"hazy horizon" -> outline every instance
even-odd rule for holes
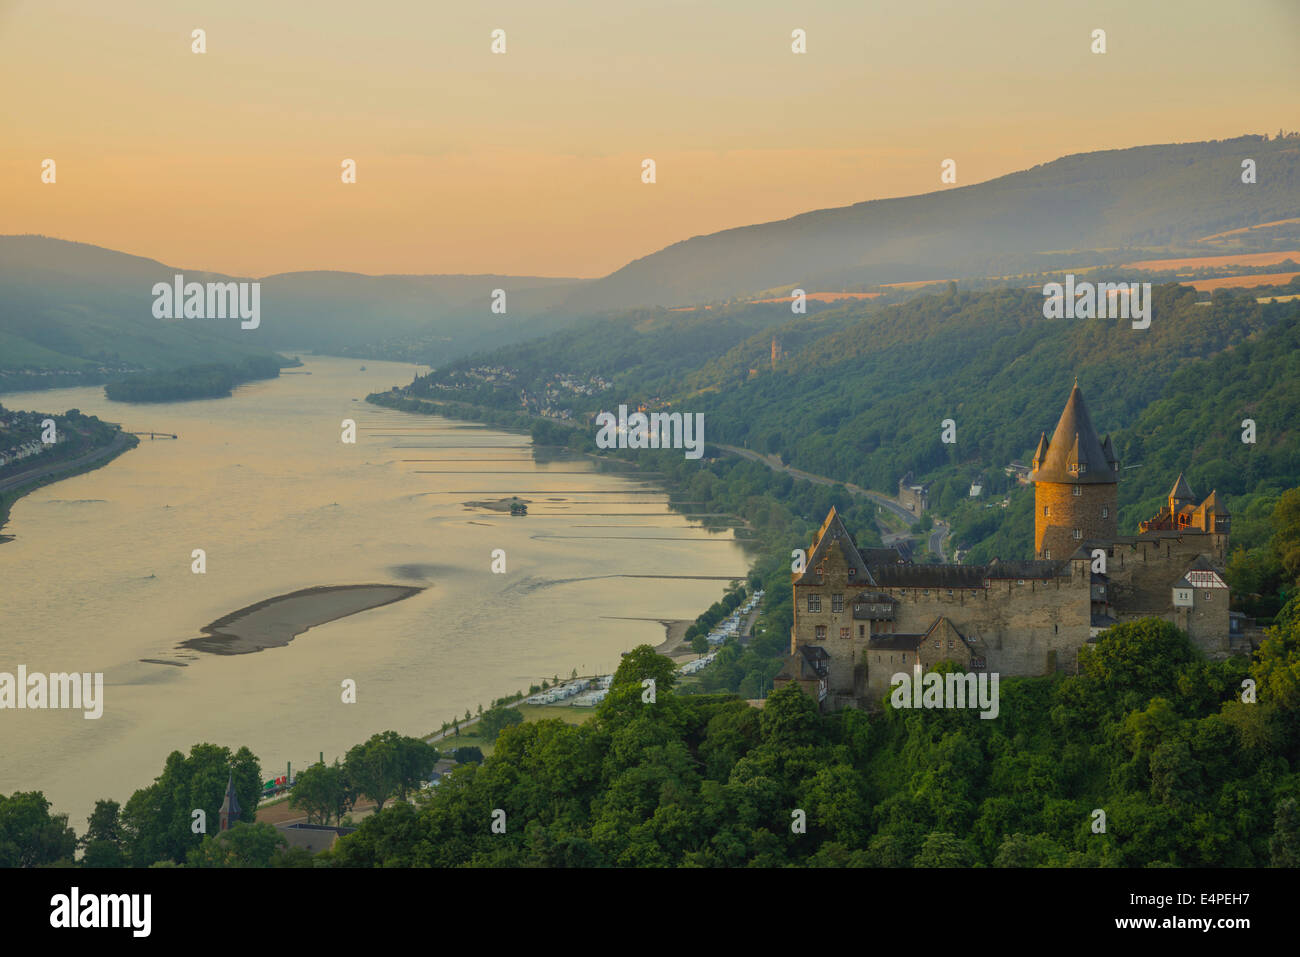
[[[877,12],[832,2],[798,10],[770,2],[702,9],[681,3],[628,5],[615,9],[579,0],[564,15],[507,2],[489,13],[405,4],[370,28],[339,1],[261,5],[235,0],[219,10],[187,11],[153,0],[127,0],[108,7],[0,2],[0,78],[14,94],[4,111],[9,136],[0,158],[0,232],[65,238],[186,267],[243,276],[332,269],[369,275],[492,274],[593,279],[689,237],[870,200],[936,192],[942,159],[957,160],[957,186],[971,185],[1077,153],[1277,132],[1297,126],[1293,95],[1300,71],[1289,44],[1300,26],[1300,8],[1264,0],[1223,10],[1208,2],[1045,10],[1027,0],[1004,3],[999,14],[942,1]],[[506,30],[507,54],[490,53],[491,30]],[[641,159],[657,161],[657,183],[641,183]],[[1088,50],[1095,27],[1108,33],[1104,56]],[[790,52],[794,28],[807,30],[807,54]],[[206,29],[207,53],[191,53],[192,29]],[[339,181],[344,158],[357,161],[357,183]],[[57,183],[41,183],[41,162],[57,161]]]

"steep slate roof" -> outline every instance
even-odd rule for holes
[[[1119,466],[1118,460],[1113,448],[1109,434],[1107,434],[1102,441],[1103,452],[1111,466],[1113,471],[1119,471]]]
[[[1040,459],[1036,456],[1035,470],[1030,477],[1030,481],[1068,484],[1113,484],[1117,482],[1117,474],[1112,465],[1113,456],[1108,456],[1092,423],[1077,382],[1073,387],[1044,456]],[[1071,465],[1085,466],[1072,472]]]
[[[810,677],[809,672],[818,677],[825,677],[830,669],[825,663],[831,657],[824,647],[811,645],[800,645],[796,651],[785,659],[782,669],[775,678],[785,680],[806,680]]]
[[[1182,473],[1180,473],[1167,498],[1177,501],[1185,501],[1190,503],[1194,503],[1195,499],[1191,490]]]
[[[919,634],[895,634],[874,635],[868,639],[867,649],[889,651],[895,650],[906,651],[915,651],[927,636]]]
[[[947,565],[907,565],[880,565],[874,569],[875,584],[882,587],[959,588],[983,588],[985,569],[979,566]]]
[[[869,568],[882,564],[896,564],[904,561],[903,555],[894,547],[887,547],[859,549],[859,553]]]
[[[1067,562],[1052,560],[1025,560],[1003,561],[996,559],[984,568],[984,577],[992,579],[1048,579],[1056,577],[1068,577],[1070,573]]]
[[[838,547],[847,565],[857,570],[856,582],[866,585],[876,584],[852,538],[843,524],[833,505],[820,529],[812,551],[807,560],[804,572],[794,581],[794,585],[809,584],[820,584],[816,569],[819,564],[829,555],[832,548]]]

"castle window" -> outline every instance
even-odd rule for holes
[[[1207,591],[1205,592],[1204,593],[1204,600],[1208,601],[1211,600],[1211,593]]]
[[[952,639],[948,639],[948,647],[951,651],[954,647],[954,643]]]
[[[807,597],[807,609],[809,613],[821,613],[821,596],[817,594],[809,594]]]
[[[1044,504],[1043,509],[1043,516],[1050,516],[1050,507]]]
[[[832,594],[832,612],[838,613],[843,612],[843,594]]]
[[[865,637],[865,625],[859,625],[859,637]]]
[[[1077,540],[1081,538],[1081,529],[1077,528],[1073,528],[1073,538]]]
[[[1103,519],[1108,518],[1108,511],[1109,513],[1108,507],[1102,507],[1102,514],[1101,516]]]
[[[935,650],[941,650],[941,640],[935,639],[934,644]]]
[[[822,625],[815,626],[815,636],[817,640],[825,640],[827,631],[826,626]]]
[[[851,631],[849,627],[845,626],[840,628],[840,639],[847,639],[851,637]]]
[[[947,589],[947,593],[948,597],[953,595],[953,590],[951,589]]]
[[[906,664],[906,653],[902,653],[902,663]]]
[[[1075,496],[1080,496],[1082,493],[1082,488],[1078,485],[1074,485],[1072,488],[1072,494]]]
[[[848,568],[848,579],[854,579],[856,575],[856,568],[852,566]]]
[[[1045,560],[1050,560],[1051,556],[1050,549],[1045,549],[1043,554]]]

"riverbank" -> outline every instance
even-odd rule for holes
[[[102,446],[74,459],[53,463],[45,467],[31,470],[0,480],[0,544],[12,541],[14,537],[2,534],[12,506],[25,495],[49,484],[97,469],[139,444],[139,437],[119,432],[109,444]]]

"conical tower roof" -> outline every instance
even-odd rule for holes
[[[1032,481],[1068,484],[1113,484],[1117,482],[1117,475],[1092,423],[1081,392],[1075,383],[1043,457],[1030,477]]]
[[[1195,500],[1194,496],[1182,473],[1180,473],[1172,489],[1169,494],[1168,498],[1175,501],[1194,502]]]
[[[1046,433],[1041,433],[1039,442],[1033,457],[1031,461],[1034,468],[1037,468],[1046,457],[1048,445],[1046,437]]]

